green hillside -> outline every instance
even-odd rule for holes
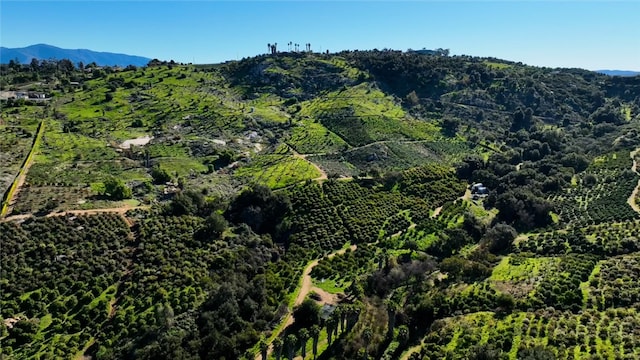
[[[280,53],[209,65],[187,65],[154,60],[144,67],[111,68],[42,61],[38,66],[2,64],[0,122],[0,181],[4,193],[0,227],[0,350],[9,359],[81,358],[110,359],[258,359],[262,358],[375,359],[630,359],[640,358],[639,209],[640,77],[611,77],[584,70],[539,68],[493,58],[429,55],[391,51],[351,51],[334,54]],[[488,194],[471,192],[474,183],[483,183]]]

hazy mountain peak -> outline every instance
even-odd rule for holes
[[[596,72],[612,76],[633,76],[640,75],[640,72],[627,70],[596,70]]]
[[[65,49],[47,44],[35,44],[21,48],[0,48],[0,63],[7,63],[11,60],[17,59],[20,63],[28,63],[34,58],[39,60],[48,59],[68,59],[75,63],[81,62],[86,63],[94,62],[99,65],[116,66],[125,66],[129,65],[144,66],[152,59],[144,57],[125,54],[106,52],[99,52],[86,49]]]

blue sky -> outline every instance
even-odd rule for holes
[[[211,63],[243,58],[266,52],[268,43],[277,42],[279,50],[286,50],[288,41],[301,44],[311,42],[313,50],[393,49],[448,48],[452,54],[491,56],[538,66],[559,67],[579,67],[593,70],[608,69],[640,70],[640,1],[478,1],[302,1],[198,1],[190,2],[141,0],[128,2],[104,1],[34,1],[2,0],[0,4],[0,44],[6,47],[22,47],[38,43],[45,43],[64,48],[86,48],[98,51],[118,52],[180,62]]]

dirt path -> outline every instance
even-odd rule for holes
[[[336,304],[338,301],[338,296],[335,294],[330,293],[324,290],[317,287],[312,287],[309,291],[314,293],[321,299],[317,301],[324,304]]]
[[[89,215],[103,213],[116,213],[124,216],[125,213],[130,210],[141,209],[149,209],[149,206],[131,206],[126,204],[120,207],[108,208],[93,209],[81,210],[71,210],[60,212],[49,213],[44,217],[52,217],[68,215]],[[32,214],[23,214],[19,215],[16,215],[5,218],[3,221],[18,221],[27,219],[35,216]],[[130,222],[127,220],[128,224]]]
[[[125,204],[119,207],[109,208],[90,209],[84,210],[71,210],[55,213],[51,213],[46,215],[46,217],[63,216],[68,214],[77,215],[89,215],[101,213],[114,213],[125,214],[128,210],[143,209],[149,209],[149,206],[133,206]]]
[[[294,307],[300,305],[304,300],[310,291],[314,291],[320,295],[322,302],[335,304],[336,296],[328,293],[323,290],[313,286],[313,283],[310,274],[314,267],[318,265],[320,259],[316,259],[307,264],[303,272],[301,279],[301,286],[294,302]],[[293,324],[294,320],[290,309],[283,321],[284,325],[278,326],[278,330],[269,337],[273,340],[280,335],[289,325]],[[323,259],[329,259],[337,255],[344,254],[349,249],[354,252],[357,248],[357,245],[351,245],[350,247],[338,250],[324,257]],[[268,355],[272,353],[273,349],[271,344],[269,344]],[[261,360],[262,358],[258,352],[254,360]]]
[[[467,201],[471,200],[472,195],[470,190],[467,188],[464,194],[454,201],[454,203],[458,201],[459,200],[463,200],[461,201],[467,200]],[[440,206],[436,208],[431,216],[431,218],[437,218],[443,209],[443,206]]]
[[[638,184],[634,189],[627,201],[629,205],[633,208],[634,211],[640,214],[640,205],[637,203],[638,195],[640,191],[640,180],[638,180]],[[636,157],[640,151],[640,147],[630,153],[631,159],[632,157],[633,163],[631,169],[633,172],[639,175],[638,170],[638,166],[637,162]]]
[[[465,200],[470,201],[472,198],[471,190],[468,188],[467,188],[464,195],[458,198],[460,200]]]
[[[314,267],[319,263],[320,259],[316,259],[307,265],[303,272],[302,277],[302,285],[299,293],[294,303],[294,306],[300,305],[304,300],[312,288],[313,286],[312,279],[310,274]],[[358,245],[351,245],[350,247],[339,250],[327,255],[325,258],[330,259],[337,255],[340,255],[345,253],[347,249],[351,249],[351,251],[355,251]]]
[[[289,147],[292,152],[294,157],[301,159],[308,162],[313,166],[320,172],[321,176],[314,179],[312,179],[318,181],[320,180],[324,180],[328,179],[327,173],[315,163],[307,159],[307,155],[303,155],[295,151],[293,148]]]
[[[403,354],[400,358],[402,360],[408,360],[412,354],[417,352],[421,350],[423,344],[421,343],[410,348],[406,351]]]
[[[23,165],[18,174],[18,176],[15,182],[15,190],[7,200],[6,202],[7,206],[5,210],[3,203],[2,213],[0,213],[0,217],[4,216],[7,214],[11,213],[15,199],[17,199],[18,195],[19,194],[26,179],[26,176],[33,162],[33,158],[37,149],[40,140],[44,131],[44,120],[39,125],[37,132],[35,135],[32,146]]]
[[[6,212],[7,214],[11,213],[13,208],[14,202],[17,198],[26,180],[26,176],[33,162],[34,161],[30,160],[24,165],[23,170],[18,176],[16,183],[16,187],[10,199],[7,199],[8,206]]]

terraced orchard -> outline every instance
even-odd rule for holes
[[[638,343],[640,316],[634,309],[622,309],[599,312],[592,310],[578,314],[554,310],[553,308],[533,313],[526,312],[516,313],[503,317],[498,317],[492,313],[477,313],[470,315],[465,315],[439,321],[433,324],[435,331],[425,339],[426,345],[415,358],[438,358],[455,354],[465,354],[471,356],[488,348],[499,349],[511,359],[531,357],[535,359],[548,358],[560,359],[609,358],[633,359],[640,356]]]
[[[356,244],[374,242],[382,237],[408,230],[411,226],[420,225],[430,220],[430,213],[445,202],[454,200],[463,193],[464,186],[454,178],[449,169],[435,165],[413,168],[399,173],[395,183],[389,182],[386,187],[395,187],[398,191],[387,191],[383,185],[373,189],[366,184],[368,180],[356,181],[328,180],[321,185],[312,183],[296,186],[288,191],[293,201],[292,232],[291,241],[305,247],[318,247],[324,250],[338,248],[348,241]]]
[[[638,175],[631,171],[632,161],[628,156],[628,152],[621,151],[597,157],[586,171],[575,179],[576,185],[568,188],[564,194],[555,196],[553,200],[559,210],[559,214],[562,221],[576,226],[594,224],[605,222],[637,219],[640,215],[633,210],[627,202],[628,197],[634,190],[638,182]]]
[[[540,68],[500,59],[449,55],[449,51],[352,51],[320,53],[283,50],[219,64],[195,65],[153,60],[146,66],[121,68],[54,60],[0,64],[0,177],[8,216],[0,218],[0,359],[311,359],[502,359],[640,359],[640,229],[638,155],[640,144],[640,89],[638,77],[614,77],[579,69]],[[40,100],[9,98],[20,91],[45,94]]]

